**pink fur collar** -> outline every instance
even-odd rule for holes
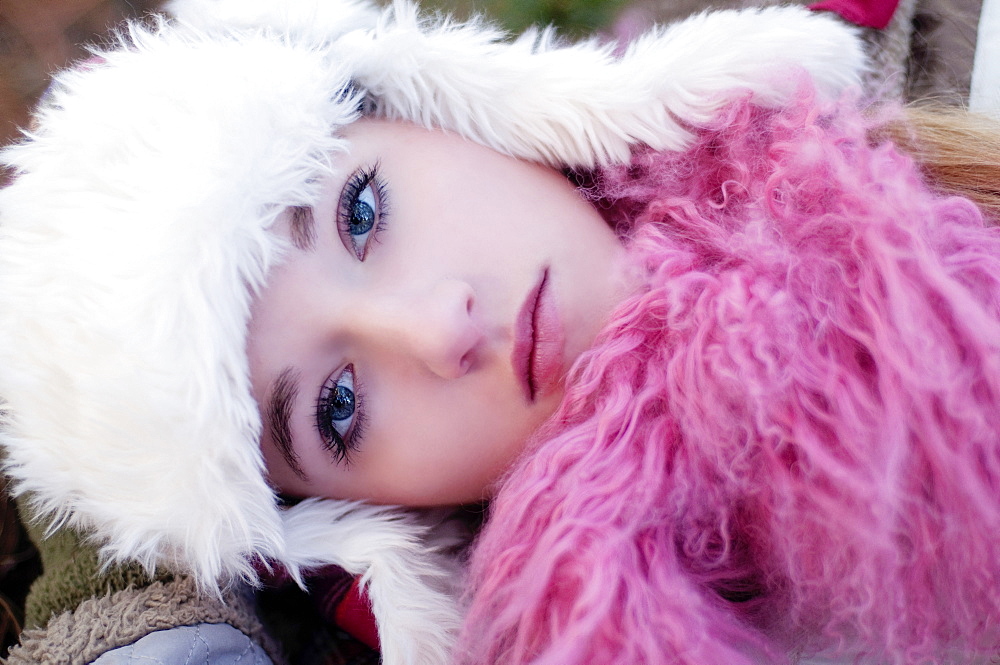
[[[870,147],[866,134],[869,123],[851,108],[819,109],[806,96],[782,114],[737,103],[683,155],[639,153],[631,166],[600,172],[598,196],[614,201],[611,217],[627,221],[633,253],[650,271],[649,287],[623,304],[593,350],[577,365],[562,409],[500,490],[471,562],[472,598],[458,660],[466,663],[545,664],[680,663],[695,665],[783,662],[801,653],[855,654],[879,663],[940,662],[947,650],[989,650],[997,645],[1000,597],[1000,236],[970,202],[931,194],[911,161],[889,145]]]

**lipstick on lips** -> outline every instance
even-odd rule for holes
[[[563,353],[565,342],[564,332],[550,288],[549,267],[545,267],[537,283],[527,295],[516,318],[514,332],[514,344],[511,361],[515,374],[520,380],[526,399],[533,403],[538,396],[546,394],[558,383],[563,372]]]

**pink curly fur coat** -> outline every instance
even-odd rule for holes
[[[891,145],[871,146],[865,133],[871,124],[848,104],[820,110],[806,94],[780,114],[737,103],[683,155],[639,153],[631,165],[598,173],[595,198],[611,202],[608,216],[623,227],[635,259],[648,273],[648,286],[621,306],[591,351],[576,365],[561,409],[502,485],[474,552],[471,567],[471,603],[457,660],[468,663],[711,665],[788,662],[817,651],[882,663],[967,662],[967,654],[997,651],[1000,616],[1000,237],[970,202],[929,192],[913,162]]]

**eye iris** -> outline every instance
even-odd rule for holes
[[[344,386],[337,386],[331,395],[329,401],[329,416],[331,420],[336,421],[344,420],[350,417],[353,413],[355,409],[355,396],[352,390]]]
[[[354,203],[350,223],[350,231],[351,235],[361,235],[369,231],[374,224],[375,218],[375,213],[372,207],[365,201],[359,200]]]

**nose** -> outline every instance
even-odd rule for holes
[[[370,340],[383,344],[387,350],[395,354],[404,354],[442,378],[452,379],[464,376],[473,366],[484,334],[473,318],[474,292],[470,285],[460,280],[444,279],[420,289],[395,290],[369,298],[363,322]]]

